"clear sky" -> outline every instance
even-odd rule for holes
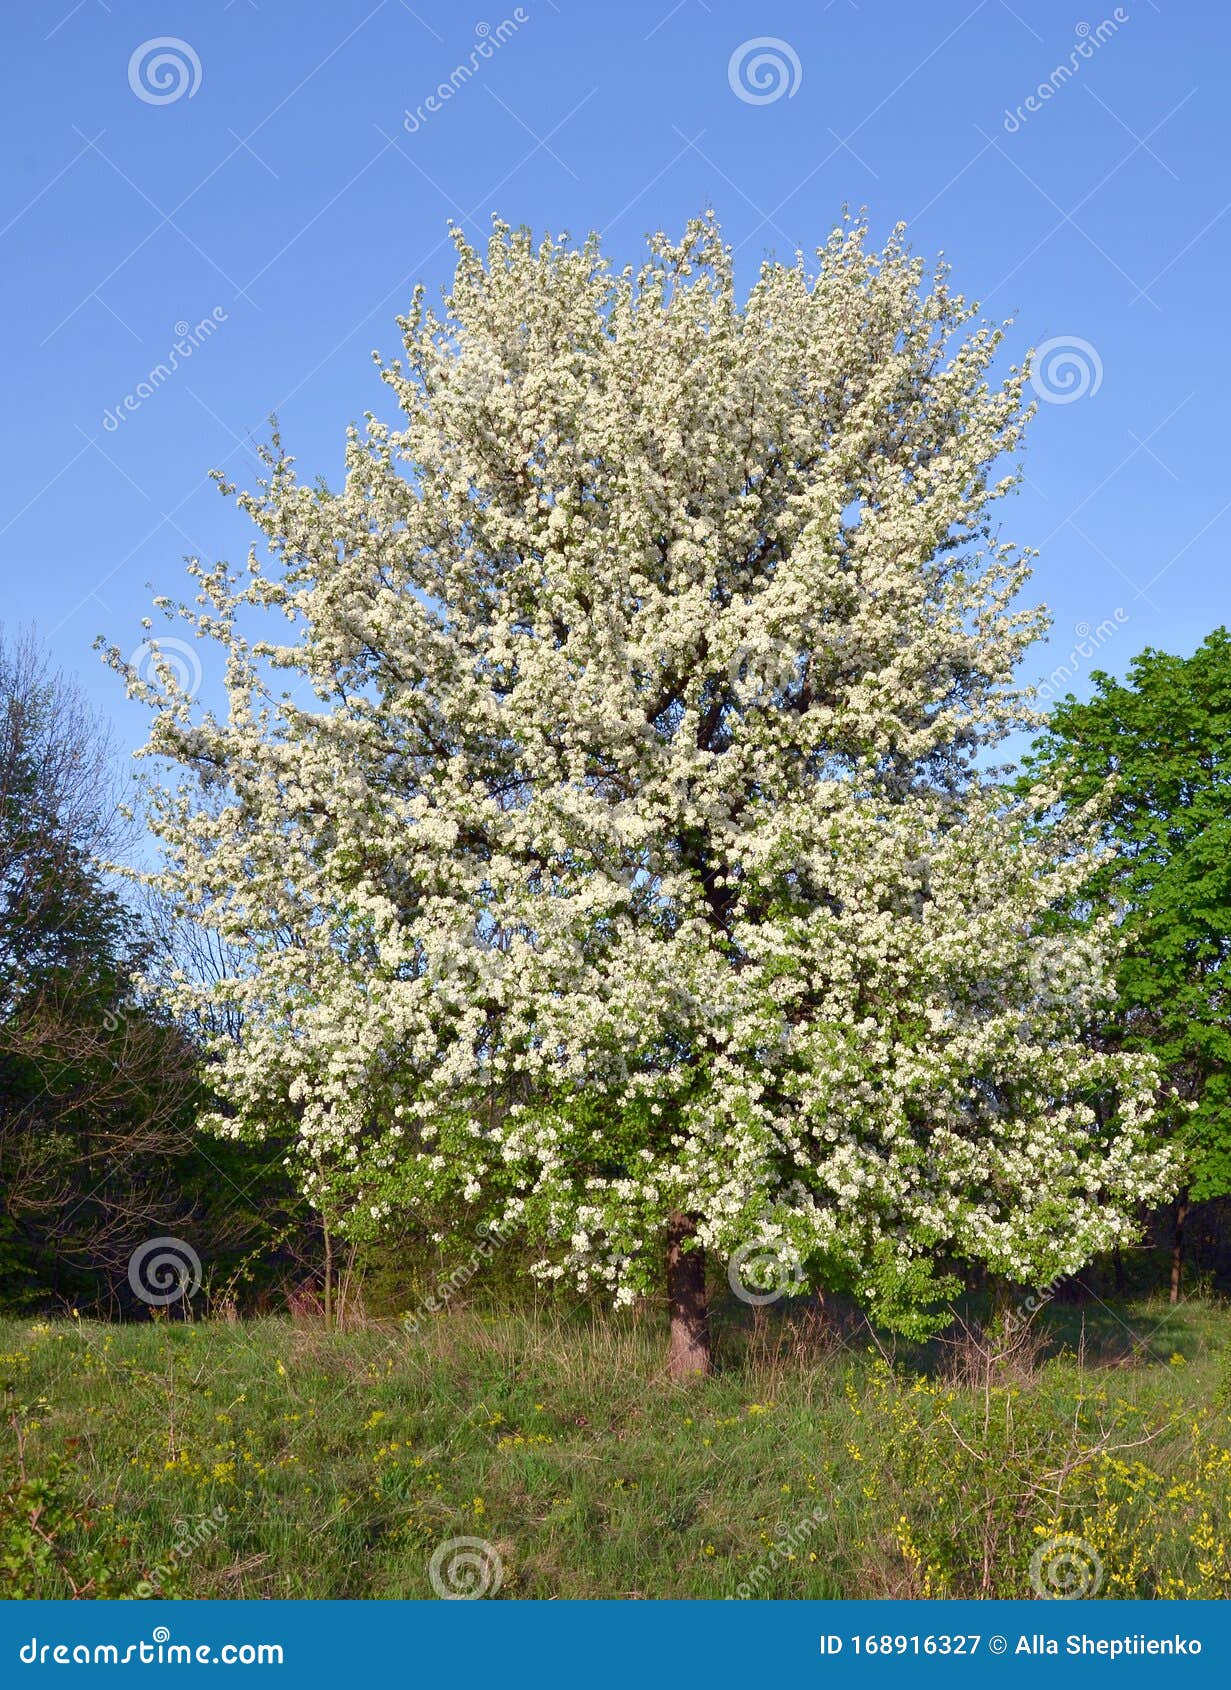
[[[153,590],[180,596],[185,553],[242,560],[250,534],[206,478],[212,466],[244,484],[273,411],[304,473],[337,479],[345,422],[389,405],[369,352],[397,350],[395,319],[419,277],[436,289],[450,276],[449,216],[482,240],[491,215],[579,236],[596,227],[620,262],[637,257],[644,234],[714,205],[748,280],[761,258],[819,244],[845,204],[868,207],[876,234],[905,219],[917,250],[950,258],[957,285],[999,319],[1014,314],[1011,351],[1051,342],[1022,494],[1002,511],[1005,535],[1041,548],[1035,586],[1054,611],[1055,634],[1032,679],[1065,662],[1086,628],[1106,630],[1097,663],[1118,672],[1146,644],[1187,652],[1230,614],[1226,556],[1231,524],[1227,300],[1231,227],[1229,8],[1218,0],[987,0],[630,0],[601,5],[579,0],[414,0],[39,0],[6,7],[0,241],[8,394],[1,416],[0,621],[33,624],[132,745],[144,722],[90,649],[97,633],[133,650]],[[188,325],[191,350],[168,379],[141,391]],[[1078,653],[1074,688],[1092,661]]]

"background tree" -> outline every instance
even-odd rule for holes
[[[1134,1205],[1167,1190],[1168,1158],[1148,1137],[1149,1061],[1082,1050],[1073,1033],[1083,1005],[1040,1000],[1036,966],[1070,941],[1041,929],[1085,869],[1081,856],[1029,840],[1024,815],[979,769],[980,753],[1023,718],[1012,670],[1044,619],[1014,605],[1027,568],[1012,546],[987,540],[992,507],[1015,482],[996,466],[1020,441],[1022,371],[988,380],[1002,336],[893,237],[878,254],[860,224],[838,228],[809,268],[768,262],[742,305],[717,228],[703,220],[678,245],[656,236],[642,270],[612,273],[593,238],[579,249],[497,225],[485,261],[459,237],[456,280],[439,317],[418,293],[403,325],[405,358],[382,369],[404,416],[349,431],[343,490],[303,486],[275,441],[268,480],[240,499],[269,544],[243,571],[192,565],[201,599],[181,613],[225,654],[226,715],[193,706],[170,663],[128,685],[156,711],[147,752],[182,766],[176,783],[151,778],[151,816],[167,855],[156,883],[243,958],[223,982],[178,981],[177,1011],[236,1009],[242,1030],[211,1045],[231,1131],[295,1135],[307,1192],[347,1197],[352,1226],[413,1214],[494,1218],[540,1243],[536,1273],[627,1300],[667,1276],[675,1374],[709,1366],[704,1252],[748,1277],[852,1288],[881,1320],[917,1331],[951,1289],[954,1257],[1044,1282],[1127,1235]],[[263,610],[290,623],[290,640],[264,637]]]
[[[0,1261],[3,1301],[12,1306],[59,1300],[133,1307],[127,1269],[133,1250],[156,1234],[181,1234],[214,1267],[252,1239],[263,1196],[250,1195],[252,1171],[232,1148],[208,1154],[196,1135],[196,1118],[206,1104],[198,1051],[188,1031],[137,986],[135,975],[151,964],[152,931],[110,883],[99,858],[120,848],[123,830],[111,744],[72,683],[51,669],[34,639],[0,642]]]
[[[1084,704],[1071,697],[1056,706],[1032,763],[1035,773],[1057,782],[1069,806],[1102,799],[1104,838],[1117,851],[1092,874],[1086,890],[1091,906],[1121,909],[1126,943],[1117,971],[1114,994],[1098,1021],[1100,1040],[1124,1050],[1150,1053],[1158,1062],[1160,1123],[1183,1146],[1186,1184],[1175,1204],[1171,1295],[1179,1296],[1185,1220],[1190,1203],[1231,1194],[1231,651],[1231,635],[1220,627],[1187,659],[1148,649],[1135,659],[1123,684],[1101,671],[1093,674],[1094,695]]]

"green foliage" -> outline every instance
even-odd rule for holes
[[[133,1250],[152,1237],[174,1235],[189,1239],[214,1283],[231,1276],[240,1260],[302,1213],[282,1166],[282,1147],[274,1141],[258,1150],[199,1137],[194,1127],[206,1096],[193,1032],[156,1006],[135,981],[154,962],[155,926],[121,899],[100,860],[115,845],[116,807],[109,745],[71,683],[51,671],[33,642],[6,643],[0,634],[0,1307],[21,1311],[59,1304],[132,1308],[127,1269]],[[271,1251],[270,1274],[287,1265]]]
[[[45,1400],[33,1405],[12,1406],[9,1419],[15,1459],[15,1476],[0,1493],[0,1599],[43,1599],[60,1596],[107,1598],[124,1594],[124,1570],[128,1559],[124,1542],[99,1518],[99,1509],[81,1495],[81,1486],[68,1462],[54,1451],[42,1454],[38,1474],[27,1473],[25,1454],[29,1437],[40,1429],[34,1414],[47,1408]]]
[[[1231,1486],[1231,1422],[1222,1407],[1153,1401],[1135,1404],[1106,1377],[1075,1370],[1070,1360],[1057,1360],[1023,1381],[988,1373],[981,1390],[908,1375],[876,1362],[865,1395],[850,1398],[858,1448],[880,1496],[902,1499],[894,1536],[912,1571],[910,1594],[926,1597],[1029,1597],[1039,1591],[1030,1574],[1050,1589],[1071,1579],[1078,1594],[1120,1599],[1171,1597],[1225,1598],[1231,1591],[1231,1550],[1224,1525]],[[915,1499],[920,1483],[929,1491],[926,1508]]]
[[[1032,775],[1058,782],[1065,806],[1100,804],[1106,841],[1117,853],[1099,867],[1086,889],[1092,907],[1115,901],[1124,911],[1125,949],[1099,1036],[1121,1049],[1152,1053],[1162,1067],[1165,1117],[1187,1147],[1190,1196],[1203,1199],[1231,1193],[1231,1003],[1227,994],[1231,960],[1231,635],[1220,627],[1187,659],[1148,649],[1135,660],[1124,684],[1095,671],[1093,697],[1084,704],[1071,697],[1058,704],[1028,766]]]

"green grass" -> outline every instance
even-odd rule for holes
[[[1030,1596],[1030,1554],[1060,1532],[1076,1532],[1104,1564],[1102,1595],[1231,1595],[1231,1430],[1226,1409],[1225,1313],[1213,1304],[1137,1305],[1046,1311],[1051,1358],[1012,1357],[989,1372],[974,1352],[916,1354],[890,1364],[864,1327],[839,1338],[802,1312],[776,1309],[753,1330],[728,1318],[715,1377],[681,1386],[661,1378],[664,1331],[653,1310],[613,1319],[580,1311],[442,1314],[413,1339],[393,1324],[334,1333],[273,1318],[241,1324],[0,1322],[0,1376],[9,1396],[0,1462],[18,1477],[0,1502],[0,1594],[42,1596],[158,1593],[194,1597],[432,1597],[428,1563],[437,1547],[461,1536],[483,1540],[502,1564],[501,1598],[900,1597],[930,1594]]]

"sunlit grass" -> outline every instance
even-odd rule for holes
[[[662,1378],[663,1329],[651,1310],[621,1318],[552,1312],[443,1314],[412,1339],[393,1323],[334,1333],[277,1319],[238,1323],[0,1322],[0,1375],[10,1388],[3,1466],[25,1470],[6,1507],[0,1589],[10,1594],[162,1594],[198,1597],[429,1597],[432,1550],[456,1536],[485,1539],[503,1564],[501,1597],[830,1597],[956,1594],[1030,1595],[1029,1554],[1048,1532],[1077,1531],[1105,1563],[1104,1595],[1229,1594],[1230,1429],[1221,1388],[1224,1314],[1213,1306],[1132,1307],[1086,1315],[1085,1352],[1075,1310],[1047,1311],[1058,1354],[1022,1375],[954,1385],[919,1355],[888,1365],[866,1327],[837,1339],[796,1313],[777,1310],[755,1330],[727,1324],[716,1376],[684,1387]],[[46,1477],[53,1493],[41,1517],[29,1497]]]

